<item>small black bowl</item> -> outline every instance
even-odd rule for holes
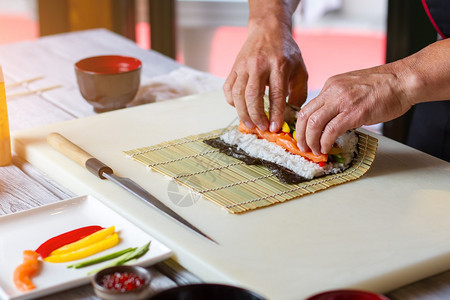
[[[156,294],[149,298],[149,300],[212,300],[210,299],[219,300],[266,300],[265,298],[251,291],[238,287],[219,284],[194,284],[190,285],[184,285],[169,289]]]

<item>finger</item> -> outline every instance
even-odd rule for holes
[[[314,112],[322,107],[322,101],[320,95],[313,99],[306,105],[301,109],[298,115],[297,119],[296,128],[296,132],[297,144],[301,151],[306,152],[311,151],[306,141],[306,135],[307,123],[310,117]]]
[[[248,73],[237,77],[234,83],[232,90],[232,96],[235,108],[240,119],[248,128],[254,128],[255,126],[250,117],[247,108],[245,97],[245,89],[247,84],[248,78]]]
[[[233,70],[232,70],[225,81],[223,86],[223,90],[226,100],[229,105],[234,106],[234,103],[232,95],[232,89],[234,84],[237,77],[237,73]]]
[[[314,154],[318,155],[323,152],[321,152],[321,140],[322,134],[328,122],[334,118],[338,113],[334,108],[329,106],[323,106],[311,114],[308,119],[306,126],[306,142],[308,146]]]
[[[258,74],[254,74],[249,77],[245,92],[245,96],[247,107],[248,113],[253,123],[261,130],[265,131],[269,128],[269,123],[264,111],[264,101],[265,85],[267,81],[268,77],[267,75]]]
[[[284,121],[284,112],[286,104],[286,99],[288,87],[287,77],[286,79],[279,70],[271,72],[269,79],[269,90],[270,112],[270,131],[275,132],[279,131]]]
[[[345,115],[341,113],[328,122],[325,127],[320,140],[321,150],[322,153],[329,153],[333,145],[338,137],[343,134],[348,130],[353,128],[353,125],[348,120]]]

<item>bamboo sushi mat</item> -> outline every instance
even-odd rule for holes
[[[226,131],[237,127],[234,126],[227,128],[166,142],[156,145],[132,150],[124,151],[129,157],[160,173],[168,176],[177,182],[187,187],[232,213],[241,213],[283,202],[313,193],[357,179],[367,172],[375,157],[378,143],[378,139],[357,131],[359,137],[358,148],[358,154],[350,168],[341,173],[329,175],[297,184],[285,184],[280,182],[275,175],[265,167],[260,165],[247,165],[239,160],[222,153],[217,149],[203,143],[204,140],[218,137]]]

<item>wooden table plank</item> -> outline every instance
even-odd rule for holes
[[[58,122],[74,119],[74,115],[63,110],[42,96],[38,95],[30,95],[26,96],[9,99],[7,104],[9,117],[10,129],[11,131],[35,127]]]
[[[37,41],[48,49],[52,49],[52,52],[59,57],[64,58],[69,62],[73,63],[81,59],[89,56],[115,54],[116,55],[128,55],[133,56],[141,60],[144,64],[142,72],[143,79],[150,78],[159,75],[166,74],[180,67],[180,65],[173,60],[163,55],[151,50],[145,50],[138,47],[133,42],[118,35],[112,33],[103,29],[98,29],[94,30],[69,33],[59,36],[51,36],[43,38]]]
[[[51,203],[59,200],[54,195],[24,174],[20,169],[13,165],[0,168],[0,188],[1,186],[0,195],[0,214],[3,215],[17,212],[39,206],[43,204]]]
[[[387,296],[392,300],[439,300],[450,299],[450,271],[444,272],[417,282],[387,293]]]

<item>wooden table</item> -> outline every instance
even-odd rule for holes
[[[61,84],[60,88],[38,93],[8,98],[8,107],[11,130],[23,129],[93,115],[92,107],[83,100],[77,89],[73,66],[75,61],[88,56],[106,54],[118,54],[134,56],[142,60],[144,66],[142,74],[143,81],[159,75],[166,74],[181,67],[176,62],[155,52],[140,49],[134,43],[108,31],[100,29],[45,37],[36,41],[0,46],[0,60],[6,79],[6,85],[42,75],[42,79],[17,87],[8,89],[6,93],[10,94]],[[58,185],[50,178],[19,157],[14,156],[12,165],[0,168],[0,215],[9,214],[74,196],[72,192]],[[387,296],[393,299],[450,299],[450,272],[446,272],[390,292]],[[184,284],[201,282],[196,276],[180,266],[173,260],[169,259],[150,268],[154,275],[153,288],[157,291]],[[47,297],[44,299],[97,299],[90,285],[86,285]]]

